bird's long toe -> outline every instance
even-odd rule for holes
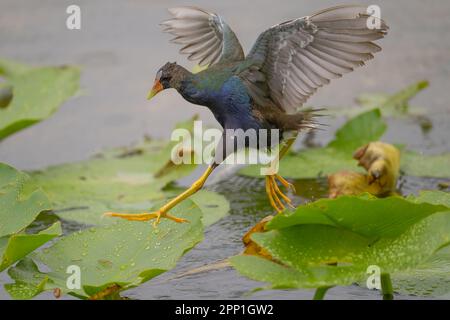
[[[285,188],[290,189],[293,193],[297,193],[296,192],[295,186],[291,183],[289,182],[281,176],[277,174],[275,176],[278,181],[280,181],[280,182]]]
[[[296,208],[292,204],[292,200],[281,191],[277,183],[277,178],[282,185],[291,190],[293,187],[291,184],[282,178],[280,178],[284,180],[280,180],[276,175],[270,175],[266,177],[266,192],[268,196],[270,203],[275,210],[280,213],[286,209],[285,203],[292,208]]]
[[[104,216],[115,217],[120,218],[131,221],[149,221],[154,219],[153,226],[156,227],[160,222],[162,218],[166,218],[175,222],[180,223],[188,222],[188,220],[174,216],[161,210],[157,210],[159,211],[151,212],[137,213],[133,214],[129,213],[122,213],[108,212],[104,213]]]

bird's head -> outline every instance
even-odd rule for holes
[[[177,89],[179,69],[182,68],[176,64],[176,62],[171,63],[169,62],[163,66],[159,69],[156,75],[153,87],[149,93],[148,98],[149,100],[155,96],[156,94],[165,89],[173,88]]]

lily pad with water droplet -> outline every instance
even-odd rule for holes
[[[61,234],[61,227],[59,222],[36,234],[29,234],[24,231],[35,219],[41,212],[52,209],[50,203],[45,194],[32,180],[28,175],[13,168],[7,165],[0,163],[0,272],[10,266],[47,242]]]
[[[189,223],[178,224],[165,219],[159,224],[157,233],[150,223],[134,222],[119,220],[111,225],[83,230],[62,238],[45,250],[32,255],[33,260],[46,266],[50,271],[44,272],[37,270],[35,264],[28,261],[10,269],[9,273],[16,283],[6,285],[6,289],[14,298],[18,296],[19,287],[31,288],[21,298],[31,298],[44,291],[60,288],[61,292],[83,298],[108,298],[103,295],[106,291],[110,295],[139,285],[170,269],[174,268],[179,258],[203,239],[203,226],[201,220],[202,214],[198,207],[192,202],[188,200],[175,207],[172,213],[177,216],[188,219]],[[69,288],[66,284],[71,274],[65,272],[69,266],[79,266],[81,288]],[[40,281],[30,281],[36,278]]]
[[[433,199],[431,194],[416,199],[395,197],[380,199],[366,195],[358,197],[350,196],[343,196],[336,199],[324,199],[298,207],[295,211],[277,215],[266,226],[266,231],[252,234],[251,239],[268,253],[272,260],[252,256],[239,256],[231,258],[232,265],[241,273],[253,279],[269,283],[269,287],[278,288],[315,288],[349,284],[366,279],[368,267],[374,265],[379,267],[382,273],[394,274],[417,267],[431,258],[436,251],[450,242],[450,194],[440,193],[436,196],[440,199],[427,204],[424,199]]]
[[[36,182],[31,179],[27,174],[19,171],[5,164],[0,163],[0,237],[17,233],[25,228],[37,217],[40,212],[51,209],[51,205],[47,197]]]
[[[59,221],[48,228],[36,234],[18,233],[13,235],[2,237],[0,239],[0,272],[26,256],[49,241],[62,234],[61,227]]]

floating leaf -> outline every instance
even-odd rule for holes
[[[51,209],[48,199],[42,190],[32,181],[28,175],[13,168],[7,165],[0,163],[0,272],[8,267],[53,238],[61,234],[60,224],[57,223],[47,229],[42,231],[37,234],[29,234],[22,232],[42,211]]]
[[[348,152],[352,153],[355,149],[370,142],[379,140],[384,133],[387,127],[385,123],[381,118],[381,114],[379,109],[375,109],[362,114],[350,120],[337,131],[335,135],[335,139],[328,144],[328,147],[336,149],[343,152]]]
[[[77,92],[78,88],[80,74],[78,69],[66,66],[60,67],[48,67],[30,68],[17,63],[6,60],[0,59],[0,76],[5,76],[5,84],[11,88],[12,98],[8,105],[4,105],[0,110],[0,140],[24,128],[34,124],[47,118],[57,110],[60,105]]]
[[[223,218],[229,213],[230,209],[230,205],[227,199],[223,196],[214,192],[209,191],[205,190],[200,190],[200,191],[190,197],[190,198],[199,208],[202,212],[202,221],[205,226],[209,226]]]
[[[351,266],[338,267],[330,266],[325,266],[305,268],[300,270],[265,259],[257,256],[247,255],[238,255],[229,259],[233,267],[237,269],[239,273],[251,279],[271,284],[261,289],[282,289],[311,288],[325,287],[331,284],[335,285],[349,285],[355,280],[355,272]]]
[[[28,258],[24,258],[14,267],[9,269],[8,273],[11,278],[17,282],[4,285],[5,288],[12,298],[19,300],[30,299],[46,290],[57,288],[58,287],[48,283],[48,277],[45,273],[41,273],[32,259]]]
[[[395,273],[392,276],[394,290],[400,294],[409,295],[413,295],[423,297],[438,297],[450,293],[450,247],[448,245],[439,250],[424,262],[420,264],[413,269]]]
[[[381,199],[367,195],[363,195],[358,197],[352,196],[343,196],[336,199],[322,199],[300,206],[295,211],[278,215],[268,223],[266,229],[271,230],[284,228],[301,224],[323,224],[335,227],[347,229],[369,238],[386,237],[394,237],[406,231],[407,228],[430,215],[437,212],[445,211],[447,206],[440,204],[421,203],[400,197],[390,197]]]
[[[305,288],[344,285],[364,279],[367,268],[372,265],[379,266],[383,273],[394,273],[416,267],[431,257],[433,253],[450,241],[450,208],[441,204],[433,204],[396,197],[381,199],[366,196],[359,197],[343,196],[336,199],[324,199],[299,207],[293,212],[278,215],[266,224],[266,232],[252,234],[251,239],[272,256],[273,261],[253,256],[240,256],[231,259],[231,263],[243,274],[253,279],[270,283],[273,288]]]
[[[424,190],[420,192],[418,196],[409,195],[408,200],[419,203],[430,203],[436,205],[441,205],[445,206],[450,207],[450,194],[447,192],[440,191],[434,190],[430,191],[428,190]]]
[[[10,60],[4,59],[0,59],[0,76],[9,77],[14,77],[29,71],[33,68],[31,67],[21,63]]]
[[[441,154],[435,155],[430,155],[420,154],[416,152],[412,151],[406,151],[401,154],[401,170],[404,174],[412,176],[432,177],[439,178],[450,178],[450,153]]]
[[[449,278],[450,274],[450,243],[448,243],[437,250],[433,255],[413,269],[405,270],[401,272],[397,272],[392,275],[394,288],[396,292],[403,294],[413,295],[425,297],[429,296],[438,297],[450,293],[450,282]],[[448,193],[440,191],[422,191],[417,197],[409,196],[410,200],[418,203],[422,203],[426,202],[434,204],[444,205],[450,208],[450,197]]]
[[[58,222],[48,228],[36,234],[32,234],[20,233],[0,238],[0,272],[26,256],[33,251],[57,236],[61,235],[61,227],[59,222]]]
[[[9,274],[16,282],[5,286],[13,297],[30,298],[46,290],[60,289],[62,293],[66,293],[84,298],[93,297],[107,298],[104,293],[113,294],[136,286],[162,273],[175,267],[177,260],[187,251],[203,239],[203,229],[201,221],[201,212],[193,202],[188,200],[173,209],[173,214],[189,220],[189,223],[176,223],[163,219],[156,230],[150,223],[134,222],[119,220],[112,225],[87,229],[62,238],[50,247],[32,255],[33,259],[44,265],[51,270],[46,273],[38,271],[35,264],[28,260],[9,270]],[[70,274],[65,272],[69,266],[79,266],[81,273],[81,288],[70,289],[65,285]]]
[[[45,210],[50,210],[51,206],[46,195],[34,181],[32,181],[28,175],[13,168],[5,164],[0,163],[0,237],[14,234],[22,230],[26,227],[37,217],[39,213]]]

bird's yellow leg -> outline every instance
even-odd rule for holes
[[[216,166],[209,166],[207,170],[203,173],[201,177],[192,184],[189,188],[179,195],[167,203],[158,210],[154,212],[133,214],[127,213],[122,213],[108,212],[104,214],[106,216],[117,217],[132,221],[146,221],[150,220],[155,219],[154,223],[154,227],[159,223],[161,218],[165,218],[169,219],[178,223],[189,222],[185,219],[176,217],[168,213],[168,211],[184,200],[191,196],[202,188],[205,182]]]
[[[268,196],[270,203],[275,210],[279,213],[283,211],[286,208],[280,198],[280,197],[284,200],[286,204],[293,208],[291,199],[282,192],[277,183],[277,179],[285,188],[290,189],[295,192],[294,186],[278,174],[274,174],[272,175],[266,175],[266,192]],[[291,138],[283,145],[279,153],[278,159],[275,161],[279,161],[288,151],[292,145],[295,141],[295,138]]]

